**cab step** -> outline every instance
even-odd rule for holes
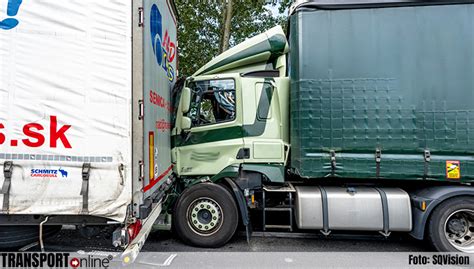
[[[294,208],[293,203],[293,195],[296,191],[291,183],[287,183],[286,185],[278,186],[263,186],[262,199],[263,203],[262,204],[262,225],[264,233],[268,229],[282,229],[289,230],[291,233],[293,230],[293,212]],[[271,213],[274,212],[288,212],[288,225],[272,224],[267,224],[267,214]],[[280,194],[285,192],[288,199],[288,205],[280,205],[273,207],[267,207],[266,203],[266,199],[273,195]]]

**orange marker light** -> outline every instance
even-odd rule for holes
[[[421,207],[422,211],[425,211],[426,209],[426,203],[427,202],[423,201]]]

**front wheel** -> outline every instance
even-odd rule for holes
[[[436,250],[444,252],[457,252],[474,253],[474,198],[468,197],[459,197],[444,202],[435,209],[428,224],[428,239]]]
[[[189,188],[182,193],[176,205],[173,217],[173,223],[177,234],[184,242],[195,246],[213,248],[222,246],[230,240],[236,231],[238,224],[238,210],[234,199],[231,193],[225,188],[216,184],[208,183],[202,183]]]

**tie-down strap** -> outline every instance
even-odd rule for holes
[[[2,213],[8,213],[9,209],[9,206],[11,183],[13,168],[13,162],[11,161],[6,161],[3,166],[4,180],[2,188],[0,192],[0,194],[3,194],[3,202]]]
[[[82,213],[84,214],[88,214],[89,212],[88,208],[89,192],[89,180],[90,176],[91,164],[89,163],[84,163],[82,169],[82,177],[83,181],[82,182],[82,186],[80,194],[81,195],[83,196],[83,204]]]

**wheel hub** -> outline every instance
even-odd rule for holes
[[[200,198],[195,201],[189,206],[188,211],[188,218],[190,226],[196,233],[203,235],[208,235],[212,234],[218,230],[222,222],[222,211],[220,206],[214,200],[207,198]]]
[[[466,232],[466,228],[467,224],[465,219],[453,219],[449,221],[448,225],[449,231],[455,234],[463,234]]]

